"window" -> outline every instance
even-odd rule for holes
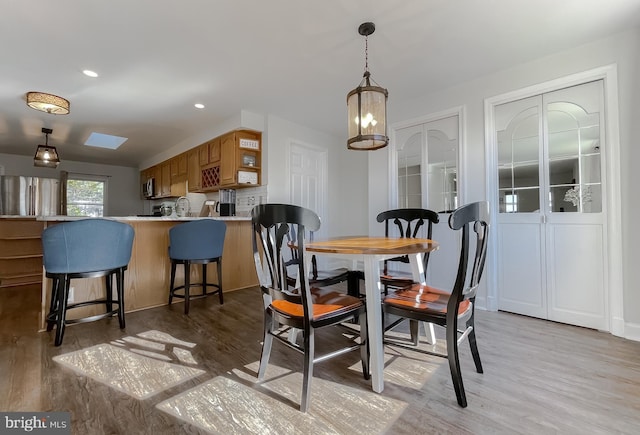
[[[513,195],[507,194],[505,196],[505,212],[510,213],[517,212],[518,210],[518,195],[514,194]]]
[[[66,185],[66,207],[68,216],[76,216],[101,217],[105,215],[105,202],[107,186],[107,181],[105,177],[95,176],[75,176],[70,173]]]

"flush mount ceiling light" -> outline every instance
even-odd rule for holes
[[[48,145],[48,135],[52,133],[52,129],[42,128],[42,132],[45,133],[45,145],[38,145],[34,158],[34,166],[40,167],[44,167],[55,168],[59,165],[60,161],[56,148]]]
[[[348,93],[347,98],[348,120],[348,148],[356,150],[373,150],[385,147],[389,141],[387,134],[386,105],[388,96],[388,91],[377,84],[371,77],[368,67],[368,37],[376,30],[373,22],[366,22],[359,26],[358,33],[365,37],[365,70],[362,81],[357,88]]]
[[[55,95],[39,92],[28,92],[26,96],[27,98],[27,105],[32,108],[38,110],[51,114],[62,115],[68,114],[70,111],[70,102],[63,98]]]

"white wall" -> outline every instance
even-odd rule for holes
[[[263,135],[263,142],[266,135],[266,145],[263,151],[263,166],[266,170],[267,177],[262,180],[268,184],[268,202],[290,202],[288,171],[286,164],[290,144],[292,140],[327,149],[329,170],[327,215],[329,219],[323,222],[328,231],[328,237],[352,234],[367,234],[367,152],[348,151],[345,138],[337,138],[322,132],[296,124],[269,114],[267,118],[267,131]]]
[[[71,173],[75,173],[108,176],[108,196],[106,200],[107,212],[108,216],[126,216],[142,214],[144,201],[140,197],[139,181],[140,175],[136,168],[78,162],[63,160],[56,169],[38,167],[34,167],[32,157],[7,154],[0,154],[0,166],[3,166],[5,175],[13,175],[34,176],[59,179],[61,170]]]
[[[611,64],[617,64],[619,93],[621,178],[623,253],[625,322],[630,335],[640,339],[640,288],[637,284],[640,280],[640,270],[635,264],[640,252],[640,227],[634,225],[636,216],[640,213],[640,195],[635,194],[635,187],[640,185],[640,172],[636,169],[640,161],[640,119],[640,87],[637,80],[640,75],[640,29],[636,29],[560,53],[489,75],[455,87],[408,101],[397,102],[393,101],[393,89],[389,89],[389,114],[391,122],[395,123],[435,113],[458,106],[465,106],[466,138],[462,138],[461,192],[464,203],[486,199],[484,124],[483,99],[584,71]],[[369,164],[369,216],[375,216],[380,209],[386,206],[388,197],[383,194],[387,191],[388,180],[387,155],[371,153]],[[486,297],[486,288],[479,291],[479,298]],[[369,218],[370,226],[376,224]]]

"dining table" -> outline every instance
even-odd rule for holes
[[[384,340],[382,304],[380,277],[380,262],[393,258],[408,255],[410,262],[414,281],[424,283],[424,266],[421,260],[423,254],[439,249],[439,244],[431,239],[357,236],[345,236],[305,242],[305,257],[309,258],[313,255],[327,255],[356,262],[362,261],[364,266],[364,273],[368,331],[368,337],[370,349],[370,366],[372,387],[373,391],[380,393],[384,388]]]

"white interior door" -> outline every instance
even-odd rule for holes
[[[320,218],[322,223],[320,229],[315,235],[316,238],[326,237],[328,233],[326,214],[327,188],[327,155],[326,150],[308,145],[292,142],[290,146],[289,166],[290,170],[290,200],[292,204],[298,205],[309,209],[315,212]]]
[[[546,306],[546,286],[543,247],[543,212],[539,204],[543,202],[543,194],[540,187],[542,176],[541,161],[543,157],[541,142],[543,134],[542,117],[542,100],[540,95],[496,106],[495,113],[498,188],[497,197],[499,213],[496,217],[497,225],[497,238],[499,257],[498,265],[499,309],[547,319]]]
[[[605,276],[606,272],[605,205],[603,182],[603,150],[606,145],[603,140],[604,112],[603,81],[593,82],[548,93],[543,96],[546,124],[546,156],[549,185],[547,206],[546,233],[548,302],[547,307],[548,319],[599,329],[608,329]]]
[[[605,146],[603,133],[604,119],[603,84],[601,80],[495,106],[495,119],[497,154],[498,248],[498,309],[599,329],[608,329],[606,275],[606,216],[603,183],[605,179],[602,150]]]

